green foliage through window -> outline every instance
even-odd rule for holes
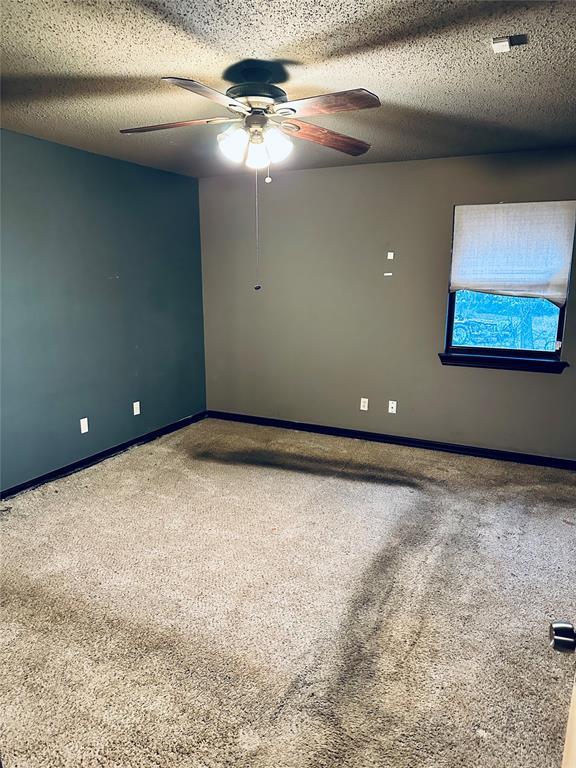
[[[458,290],[455,296],[455,305],[452,335],[452,346],[493,348],[514,350],[555,351],[559,319],[559,308],[547,299],[518,297],[489,294],[466,290]]]

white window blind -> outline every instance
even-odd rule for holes
[[[576,216],[576,201],[546,202],[455,206],[452,264],[450,291],[470,290],[488,293],[524,297],[538,297],[545,298],[560,306],[566,302],[568,282],[573,251]]]

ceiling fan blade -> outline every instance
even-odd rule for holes
[[[224,94],[201,83],[193,80],[175,77],[163,77],[161,81],[183,88],[203,97],[207,98],[227,108],[231,108],[246,114],[250,112],[249,108],[241,102],[229,97]]]
[[[121,134],[130,134],[148,132],[174,128],[184,127],[197,125],[218,124],[241,122],[243,118],[237,118],[215,117],[216,118],[197,119],[186,121],[175,122],[139,127],[124,129],[119,130]]]
[[[355,156],[362,155],[370,149],[370,145],[361,140],[341,134],[319,126],[292,119],[282,121],[280,127],[287,135],[313,142],[332,148],[344,153]]]
[[[278,111],[291,109],[295,115],[299,117],[333,113],[379,107],[381,103],[378,96],[363,88],[320,95],[278,104]]]

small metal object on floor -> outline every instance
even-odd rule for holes
[[[567,621],[560,620],[551,623],[549,633],[551,647],[555,650],[565,652],[574,652],[576,649],[576,631],[573,625]]]

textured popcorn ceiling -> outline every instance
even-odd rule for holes
[[[216,136],[221,127],[206,126],[121,137],[119,128],[227,114],[226,110],[198,96],[160,82],[161,76],[191,77],[223,91],[229,86],[222,73],[242,59],[282,60],[289,78],[282,86],[292,98],[362,86],[378,94],[383,106],[377,110],[320,117],[311,121],[370,142],[373,148],[362,158],[350,158],[335,151],[295,139],[296,149],[284,166],[295,168],[401,160],[576,144],[576,3],[466,0],[361,0],[115,0],[2,0],[3,127],[86,150],[181,173],[199,176],[236,172],[216,151]],[[492,36],[525,35],[529,43],[512,47],[511,53],[495,55],[490,46]]]

